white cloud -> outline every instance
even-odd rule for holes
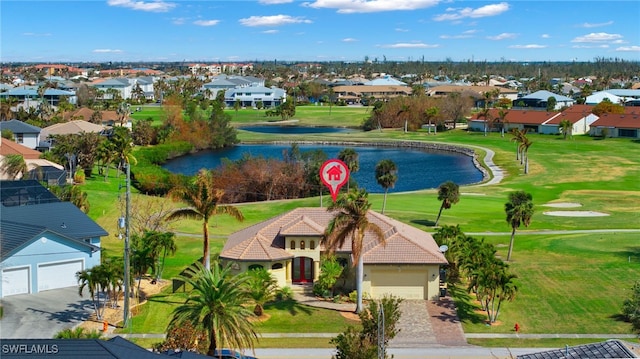
[[[436,48],[440,46],[441,45],[436,45],[426,44],[419,42],[415,42],[417,43],[399,43],[391,44],[379,45],[379,47],[386,48]]]
[[[607,21],[609,22],[599,23],[588,23],[578,24],[577,27],[590,28],[601,27],[608,26],[613,24],[613,21]]]
[[[592,33],[574,38],[571,42],[584,43],[588,43],[609,42],[616,41],[622,39],[622,35],[616,34],[611,34],[602,32],[600,33]]]
[[[609,48],[609,45],[605,44],[599,44],[597,45],[576,45],[572,46],[572,48],[577,49],[605,49]]]
[[[315,0],[317,1],[303,3],[302,5],[309,7],[316,8],[337,9],[337,13],[366,13],[405,10],[415,10],[435,6],[442,0],[405,0],[401,1],[395,0]]]
[[[272,30],[268,30],[262,31],[262,33],[267,34],[274,34],[279,33],[279,30],[271,29]]]
[[[358,40],[354,38],[345,38],[341,41],[344,42],[357,42]]]
[[[552,38],[551,37],[551,35],[547,34],[543,34],[542,33],[541,38],[546,39]]]
[[[509,46],[509,48],[516,49],[540,49],[548,47],[546,45],[532,44],[528,44],[526,45],[515,45]]]
[[[258,2],[261,4],[265,5],[284,4],[293,2],[293,0],[259,0]]]
[[[95,49],[91,52],[96,53],[123,53],[123,51],[119,49]]]
[[[271,16],[252,16],[248,18],[244,18],[239,20],[242,25],[251,27],[258,26],[278,26],[290,24],[305,23],[312,23],[312,21],[301,17],[294,17],[287,15],[275,15]]]
[[[221,20],[197,20],[192,23],[199,26],[209,27],[207,26],[213,26],[217,25],[220,21]]]
[[[395,31],[398,32],[409,32],[410,30],[402,28],[396,28]]]
[[[454,35],[440,35],[439,37],[442,39],[463,39],[470,38],[474,37],[474,34],[477,33],[477,30],[466,30],[468,31],[464,31],[462,34]]]
[[[143,1],[121,0],[108,0],[107,3],[110,6],[116,6],[128,8],[135,10],[154,12],[167,12],[177,6],[173,3],[165,2],[161,0],[152,1],[148,2]]]
[[[501,34],[494,36],[488,36],[487,39],[492,40],[498,40],[515,39],[518,35],[519,34],[511,33],[501,33]]]
[[[183,25],[185,23],[186,19],[182,17],[178,18],[174,18],[172,19],[172,23],[176,25]]]
[[[436,21],[450,21],[459,20],[465,18],[478,18],[494,16],[501,14],[509,10],[509,4],[505,2],[501,2],[503,3],[487,5],[474,9],[469,7],[465,8],[447,8],[447,13],[443,14],[437,15],[433,18]]]
[[[640,52],[640,46],[625,46],[623,47],[619,47],[615,49],[616,51],[629,52]]]
[[[51,33],[38,33],[26,32],[21,34],[24,36],[41,37],[46,37],[51,36]]]

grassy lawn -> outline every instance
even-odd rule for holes
[[[461,290],[455,291],[465,331],[471,333],[493,332],[509,333],[516,321],[521,325],[523,333],[631,333],[630,325],[617,319],[622,303],[627,297],[640,269],[640,246],[636,244],[639,233],[534,234],[530,231],[602,229],[640,229],[640,143],[622,139],[597,140],[584,135],[565,140],[560,136],[528,134],[533,143],[529,151],[530,173],[526,175],[515,157],[515,148],[510,135],[471,133],[459,130],[429,135],[422,131],[406,134],[398,129],[344,134],[288,135],[285,140],[296,141],[309,140],[366,142],[393,141],[429,141],[487,148],[495,152],[494,162],[506,172],[501,184],[490,186],[462,186],[460,202],[442,213],[441,225],[459,225],[465,233],[480,232],[477,236],[497,245],[499,255],[506,256],[510,228],[505,220],[504,207],[509,191],[522,190],[532,193],[536,211],[530,227],[518,229],[511,268],[518,277],[519,294],[514,301],[503,305],[499,319],[503,324],[489,327],[484,324],[484,315],[474,312],[474,303]],[[102,241],[107,253],[122,253],[122,242],[115,235],[117,219],[121,214],[118,198],[124,196],[124,177],[116,178],[115,170],[106,182],[96,176],[85,184],[92,207],[89,215],[112,234]],[[291,314],[292,308],[271,306],[266,310],[272,318],[258,325],[258,332],[338,332],[349,322],[334,312],[325,313],[310,309],[295,308],[296,314]],[[319,198],[262,203],[238,204],[246,219],[241,223],[221,215],[211,220],[212,253],[219,252],[230,233],[300,206],[318,206]],[[393,193],[388,196],[386,214],[430,233],[440,206],[435,189],[409,193]],[[173,277],[201,255],[201,223],[196,221],[180,221],[171,229],[178,232],[178,254],[167,259],[165,278]],[[367,114],[367,108],[333,106],[329,117],[329,107],[297,107],[296,119],[300,125],[357,126]],[[172,308],[183,299],[182,295],[165,293],[152,299],[133,320],[132,332],[163,333]],[[558,209],[543,206],[551,202],[578,202],[583,207],[573,209],[607,213],[607,217],[559,217],[544,215],[545,211]],[[474,340],[473,344],[492,346],[533,346],[554,347],[577,344],[583,341],[559,340]],[[235,124],[242,125],[266,121],[262,111],[247,109],[238,111],[228,110]],[[239,130],[239,138],[245,142],[283,140],[282,136],[256,133]],[[145,107],[133,117],[159,119],[161,114],[159,107]],[[373,210],[380,210],[383,196],[372,193]],[[262,339],[261,345],[279,345],[287,339]],[[296,342],[315,343],[329,340],[305,339]]]

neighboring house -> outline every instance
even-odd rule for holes
[[[603,129],[606,133],[607,137],[632,138],[636,139],[640,138],[640,109],[636,107],[625,107],[625,114],[616,114],[606,113],[601,115],[590,127],[590,135],[595,136],[603,136]]]
[[[96,124],[83,120],[74,120],[62,123],[58,123],[44,128],[41,131],[41,138],[46,141],[50,136],[57,135],[79,134],[82,133],[100,133],[105,129],[103,125]]]
[[[407,84],[406,83],[396,79],[389,75],[385,75],[379,78],[373,79],[364,83],[365,86],[407,86]]]
[[[17,178],[11,178],[3,171],[2,162],[7,155],[22,155],[28,170],[28,174],[22,174],[20,178],[36,179],[51,184],[65,184],[67,173],[63,166],[45,159],[40,158],[42,153],[6,139],[0,139],[0,180],[13,180]]]
[[[262,102],[262,108],[269,108],[276,107],[285,102],[286,102],[286,91],[282,89],[274,87],[270,88],[262,86],[250,86],[248,87],[234,88],[225,91],[225,102],[228,107],[233,107],[236,101],[240,101],[241,107],[250,107],[255,108],[258,102]]]
[[[547,102],[550,97],[554,97],[556,100],[556,104],[553,110],[558,110],[564,107],[568,107],[574,105],[576,101],[574,99],[561,95],[556,94],[552,92],[544,90],[540,90],[533,93],[513,100],[511,105],[515,108],[523,108],[530,107],[540,109],[546,109],[547,105]]]
[[[590,105],[596,105],[603,101],[603,100],[608,99],[611,103],[624,105],[625,99],[621,97],[615,95],[606,91],[600,91],[586,97],[585,104]]]
[[[638,346],[634,343],[627,343],[616,339],[612,339],[602,342],[572,346],[568,346],[561,349],[548,350],[529,354],[518,355],[516,359],[580,359],[625,358],[638,358],[638,355],[634,352]]]
[[[514,128],[521,130],[526,128],[528,132],[534,133],[549,134],[561,134],[560,122],[565,119],[569,120],[572,124],[572,135],[578,135],[590,133],[591,125],[599,118],[591,113],[592,107],[585,105],[575,105],[561,112],[557,111],[550,112],[544,111],[520,109],[516,109],[502,110],[507,114],[504,117],[505,127],[505,131],[509,131]],[[485,118],[481,112],[474,114],[468,121],[468,127],[470,131],[484,131],[485,125],[487,121],[487,131],[500,131],[499,124],[493,120],[498,120],[500,113],[500,109],[489,109],[488,118]]]
[[[326,227],[334,216],[324,208],[298,208],[291,211],[239,231],[230,235],[220,255],[221,260],[231,264],[235,273],[243,272],[253,268],[262,267],[268,270],[276,279],[280,287],[314,282],[319,278],[321,256],[327,252],[321,243]],[[407,299],[431,299],[439,297],[440,267],[449,264],[430,234],[373,211],[369,211],[367,220],[378,225],[385,234],[386,245],[379,244],[370,232],[365,235],[363,250],[364,275],[363,290],[373,298],[379,298],[386,294],[390,294]],[[336,258],[346,268],[345,289],[350,290],[355,288],[355,270],[351,253],[351,241],[347,240],[344,246],[336,250]]]
[[[372,98],[376,101],[387,101],[392,98],[411,95],[412,91],[412,88],[408,86],[390,85],[356,85],[352,86],[338,86],[332,87],[337,100],[342,100],[350,104],[367,103]]]
[[[35,293],[46,290],[77,286],[76,272],[99,265],[101,254],[100,245],[101,237],[108,235],[106,231],[70,202],[61,202],[37,181],[33,180],[5,181],[0,182],[1,205],[0,239],[1,255],[0,270],[2,277],[0,284],[0,295],[3,297],[11,295]]]
[[[6,130],[10,130],[13,134],[13,141],[17,143],[25,146],[29,148],[34,149],[39,145],[41,129],[40,128],[26,123],[19,120],[13,119],[14,120],[0,122],[0,132]]]
[[[484,106],[484,94],[488,92],[498,91],[498,96],[496,100],[503,98],[511,100],[515,100],[518,95],[518,91],[514,89],[494,86],[480,86],[447,84],[445,85],[440,85],[428,88],[426,94],[433,97],[441,97],[446,96],[452,93],[473,92],[478,100],[477,106]]]
[[[40,96],[38,94],[38,87],[31,86],[29,87],[17,87],[5,92],[0,92],[0,99],[15,98],[22,102],[27,102],[35,100],[40,100]],[[47,88],[43,94],[43,100],[47,102],[52,106],[57,106],[61,97],[66,97],[68,102],[75,105],[77,101],[77,97],[74,92],[51,88]]]
[[[97,81],[90,85],[99,90],[104,91],[100,98],[105,99],[113,99],[114,95],[110,91],[117,91],[122,99],[130,99],[133,88],[133,84],[130,83],[129,79],[125,78],[111,78],[105,80]]]

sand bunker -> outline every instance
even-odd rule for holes
[[[579,203],[575,203],[566,202],[562,203],[549,203],[542,205],[546,207],[565,208],[571,208],[580,207],[583,205]]]
[[[590,211],[547,211],[542,213],[545,215],[555,216],[572,217],[594,217],[609,216],[609,214],[600,212]]]

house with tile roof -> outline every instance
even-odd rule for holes
[[[22,156],[29,172],[21,175],[18,179],[23,178],[37,179],[52,184],[65,184],[67,173],[63,166],[48,160],[39,158],[42,153],[16,143],[7,139],[0,139],[0,165],[3,162],[5,157],[9,155],[18,155]],[[16,178],[11,178],[0,166],[0,180],[12,180]]]
[[[640,139],[640,108],[636,107],[625,107],[625,113],[621,114],[615,114],[609,113],[601,114],[597,120],[590,126],[590,136],[602,136],[605,132],[608,137],[623,138]]]
[[[411,87],[404,85],[348,85],[344,86],[338,86],[332,87],[337,100],[341,100],[347,103],[352,104],[367,103],[372,98],[376,101],[387,101],[392,98],[411,95],[412,91]]]
[[[327,250],[322,243],[324,231],[334,215],[325,208],[298,208],[236,232],[230,235],[220,255],[222,262],[230,263],[234,272],[238,273],[259,267],[267,269],[276,279],[280,287],[298,284],[312,283],[319,278],[321,258]],[[373,298],[379,298],[388,293],[407,299],[431,299],[439,296],[440,268],[448,264],[432,236],[428,233],[373,211],[368,211],[368,220],[380,226],[385,235],[385,244],[380,244],[371,233],[366,233],[363,246],[363,257],[364,275],[363,290]],[[344,246],[334,251],[338,261],[347,268],[344,289],[349,290],[355,289],[355,272],[351,248],[351,240],[346,240]]]
[[[624,342],[616,339],[612,339],[601,342],[571,346],[560,349],[546,350],[528,354],[518,355],[516,359],[591,359],[614,358],[620,359],[625,358],[637,358],[637,344]]]
[[[46,290],[77,286],[76,273],[100,264],[101,250],[101,237],[108,235],[106,231],[70,202],[62,202],[36,180],[25,180],[21,181],[0,181],[0,210],[2,214],[0,221],[0,272],[2,279],[0,283],[0,297],[12,295],[35,293]]]
[[[476,113],[468,120],[468,127],[470,131],[484,131],[486,123],[488,132],[495,131],[500,131],[502,124],[507,132],[514,128],[521,130],[525,129],[529,132],[533,133],[548,134],[561,134],[560,122],[566,119],[572,123],[572,135],[588,134],[592,124],[599,118],[592,113],[592,107],[587,105],[576,105],[568,108],[563,111],[555,111],[551,112],[526,109],[516,109],[502,110],[504,115],[503,124],[500,119],[500,109],[490,109],[486,118],[483,113]]]

